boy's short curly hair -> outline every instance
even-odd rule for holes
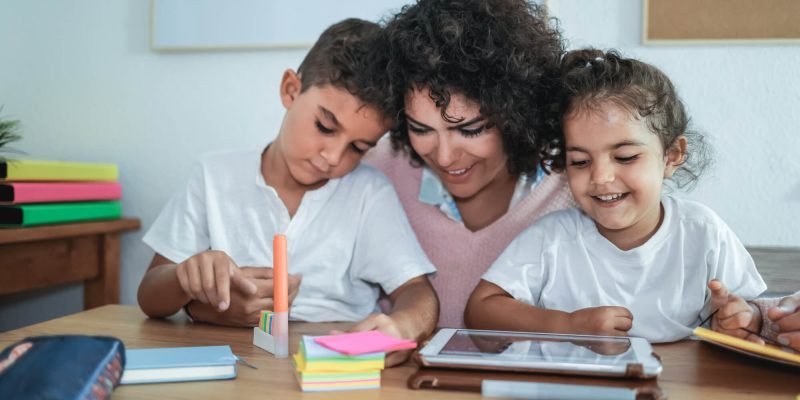
[[[690,129],[690,118],[670,79],[659,69],[652,65],[630,58],[623,58],[615,49],[605,52],[595,49],[569,51],[563,58],[561,83],[552,109],[557,120],[553,123],[558,127],[548,131],[549,137],[542,137],[543,143],[542,158],[552,171],[561,171],[565,168],[566,160],[563,126],[564,120],[580,112],[592,112],[609,102],[627,111],[634,117],[643,119],[650,131],[658,137],[665,153],[671,148],[680,136],[684,136],[688,143],[684,161],[673,175],[672,180],[677,187],[691,186],[710,163],[710,147],[700,132]]]
[[[313,86],[321,86],[330,85],[344,89],[359,99],[365,105],[373,107],[384,115],[389,116],[393,115],[390,100],[388,102],[389,82],[385,69],[388,58],[385,54],[386,38],[384,29],[379,24],[355,18],[349,18],[332,25],[323,32],[302,61],[297,71],[301,81],[301,93]]]
[[[403,150],[409,154],[414,165],[422,166],[423,160],[411,147],[403,108],[406,96],[412,89],[428,89],[444,120],[456,122],[445,112],[453,94],[460,94],[479,104],[482,115],[486,117],[490,126],[497,127],[502,135],[503,148],[508,157],[507,168],[512,174],[533,173],[540,161],[535,139],[544,123],[543,105],[552,102],[546,98],[555,86],[560,57],[564,50],[560,34],[548,19],[544,7],[522,0],[418,0],[416,4],[406,6],[386,22],[390,58],[387,71],[391,79],[391,99],[394,103],[396,121],[389,133],[394,150]]]

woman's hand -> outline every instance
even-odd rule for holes
[[[777,337],[777,341],[796,350],[800,351],[800,293],[782,298],[777,307],[770,308],[767,312],[767,317],[775,323],[779,333]]]

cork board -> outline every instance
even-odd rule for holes
[[[685,44],[693,42],[702,43],[723,41],[727,43],[734,42],[777,42],[800,43],[800,1],[796,0],[644,0],[643,42],[647,44],[678,43]]]

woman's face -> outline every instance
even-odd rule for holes
[[[428,89],[410,91],[405,100],[405,110],[411,146],[419,154],[426,164],[440,179],[451,195],[457,199],[469,199],[479,193],[496,180],[508,177],[507,157],[503,149],[501,133],[494,127],[487,128],[487,120],[480,112],[480,105],[460,94],[452,93],[446,113],[454,123],[442,118],[441,111],[432,100]]]

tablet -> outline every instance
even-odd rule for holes
[[[647,339],[631,337],[553,334],[461,329],[441,329],[419,352],[417,358],[423,366],[434,367],[556,373],[563,374],[647,378],[656,377],[662,371],[662,365]]]

